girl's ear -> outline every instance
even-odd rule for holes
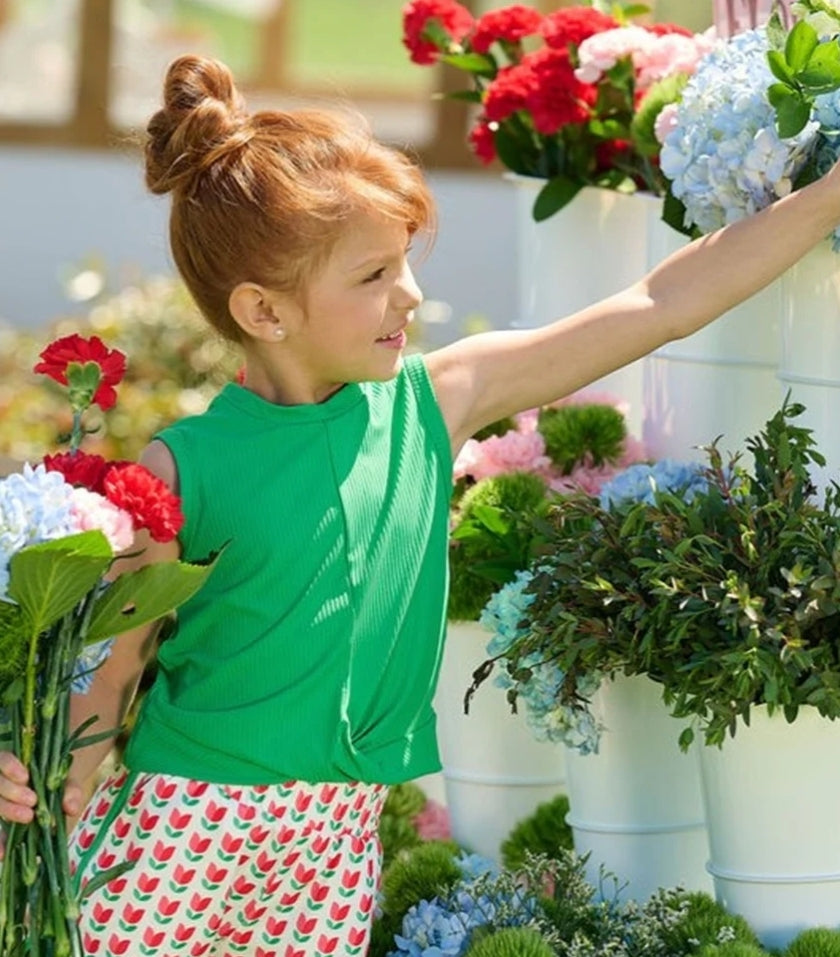
[[[291,316],[284,316],[287,309],[281,297],[269,292],[262,286],[249,282],[243,282],[236,285],[229,296],[228,307],[232,317],[248,338],[269,342],[278,342],[285,338],[288,330],[288,325],[292,320]]]

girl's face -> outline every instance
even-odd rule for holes
[[[294,353],[295,367],[300,375],[300,384],[311,388],[314,401],[322,401],[345,383],[389,379],[399,371],[406,340],[406,328],[422,298],[407,260],[409,236],[405,225],[369,214],[360,214],[351,218],[322,270],[309,281],[302,297],[300,319],[282,347]]]

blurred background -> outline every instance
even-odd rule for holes
[[[32,359],[55,331],[95,330],[130,353],[139,395],[121,397],[121,410],[109,424],[110,454],[132,454],[151,429],[176,414],[199,408],[216,381],[227,377],[237,360],[209,338],[175,279],[167,248],[168,200],[145,194],[136,134],[157,107],[165,68],[174,57],[187,52],[207,53],[228,62],[252,107],[287,108],[322,103],[347,103],[367,115],[377,136],[414,153],[426,169],[439,206],[440,231],[432,252],[416,269],[427,299],[415,335],[420,346],[439,344],[481,326],[505,327],[515,320],[514,197],[496,167],[482,168],[466,147],[467,112],[463,104],[434,98],[435,93],[464,80],[442,69],[412,65],[401,43],[402,0],[0,0],[0,359],[0,453],[16,459],[41,455],[55,434],[54,416],[43,405],[44,386],[27,378]],[[656,0],[650,16],[700,30],[711,24],[711,0]],[[508,3],[472,1],[466,3],[476,14]],[[536,4],[546,11],[564,4],[549,0]]]

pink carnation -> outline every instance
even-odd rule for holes
[[[501,436],[492,436],[480,441],[470,439],[465,443],[456,459],[454,467],[454,476],[456,480],[467,475],[477,482],[484,478],[514,471],[543,472],[550,467],[550,459],[545,454],[545,444],[543,436],[537,431],[523,433],[516,430],[510,430]]]
[[[134,525],[130,515],[101,495],[82,487],[75,487],[71,495],[72,513],[80,531],[99,530],[105,535],[113,551],[117,553],[126,550],[132,545],[134,538]]]
[[[414,819],[414,825],[420,838],[425,841],[446,840],[451,838],[451,829],[448,811],[444,806],[433,800],[429,799],[423,809]]]
[[[646,56],[648,48],[656,43],[657,37],[641,27],[629,26],[607,30],[590,36],[581,43],[578,53],[579,65],[575,72],[576,79],[585,83],[595,83],[622,58],[629,56]]]
[[[654,123],[654,136],[659,143],[664,144],[666,138],[671,131],[677,127],[679,108],[677,103],[672,103],[664,106],[658,114]]]

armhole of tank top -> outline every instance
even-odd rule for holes
[[[192,525],[191,518],[196,513],[195,504],[196,493],[191,470],[185,464],[188,457],[184,451],[181,437],[170,429],[155,435],[154,439],[163,443],[169,451],[174,461],[177,476],[178,488],[178,493],[185,518],[184,526],[179,536],[183,557],[188,561],[188,556],[192,554],[192,544],[191,533]]]
[[[442,467],[451,475],[453,463],[449,434],[424,360],[420,354],[406,357],[404,364],[405,371],[412,389],[418,401],[418,405],[424,420],[428,426],[440,455]]]

